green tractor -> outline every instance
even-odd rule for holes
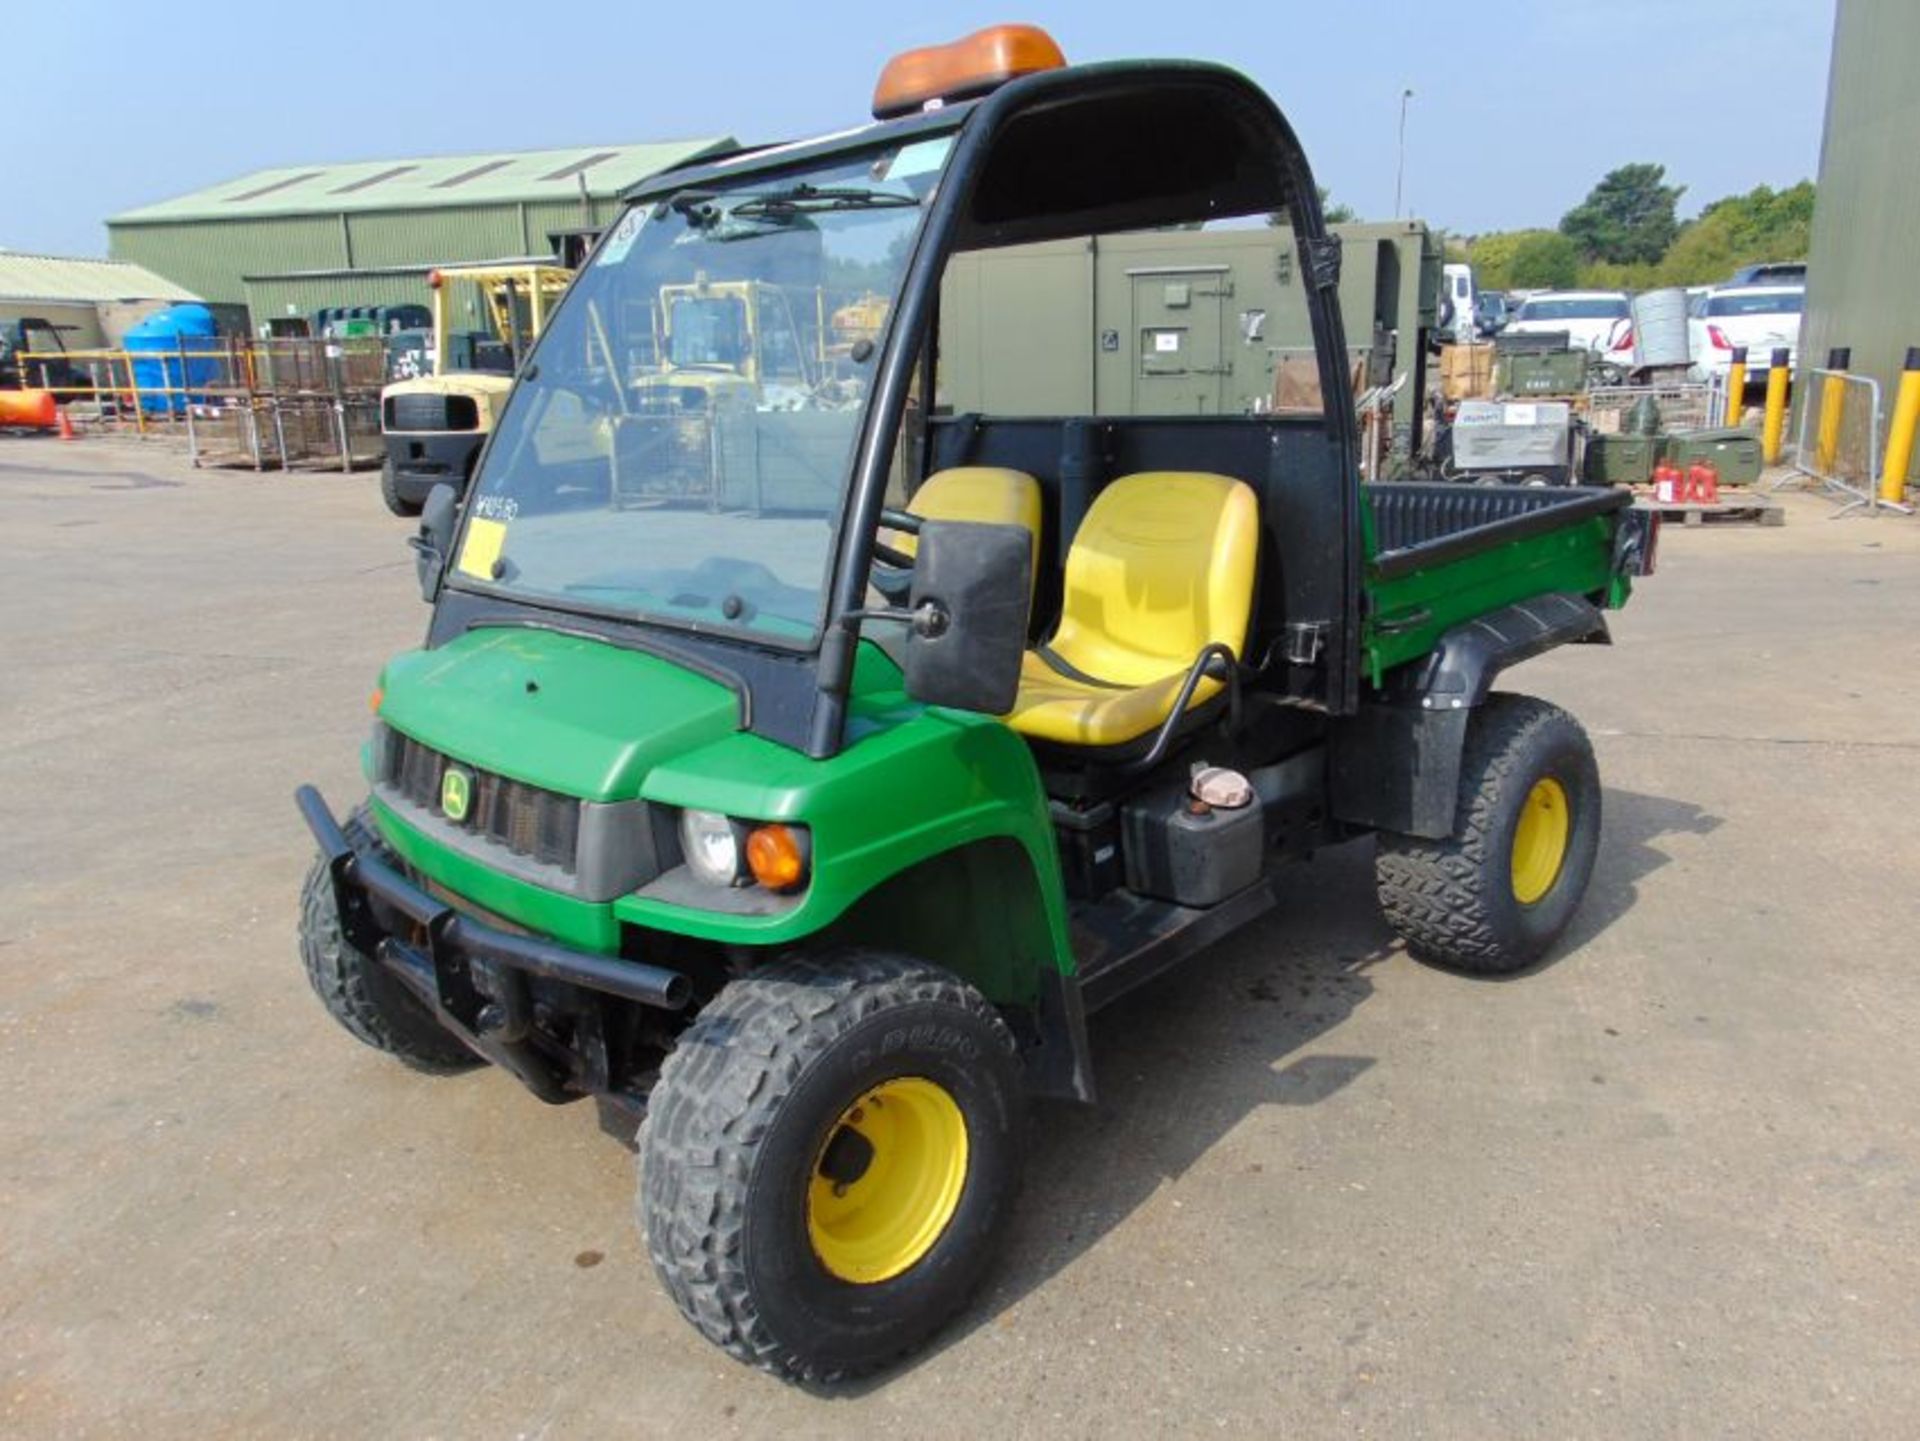
[[[1332,241],[1304,154],[1275,105],[1244,76],[1213,64],[1135,62],[1066,67],[1042,31],[1006,26],[890,65],[869,127],[654,176],[634,189],[521,369],[463,507],[450,485],[429,496],[415,545],[431,619],[422,645],[384,667],[363,762],[371,796],[342,819],[308,786],[297,799],[321,852],[303,895],[299,943],[314,990],[347,1031],[426,1072],[492,1062],[552,1104],[590,1096],[638,1123],[640,1220],[659,1281],[694,1327],[733,1355],[791,1379],[837,1380],[913,1350],[966,1304],[1015,1205],[1031,1098],[1096,1099],[1086,1016],[1268,913],[1298,858],[1359,835],[1376,835],[1379,903],[1417,956],[1471,974],[1519,972],[1552,948],[1583,897],[1600,840],[1601,780],[1580,725],[1555,706],[1492,688],[1505,669],[1558,643],[1595,643],[1652,559],[1653,523],[1616,490],[1362,483]],[[1286,212],[1319,358],[1325,413],[1165,416],[1030,415],[937,387],[941,335],[976,318],[940,312],[942,273],[968,250]],[[652,377],[658,296],[716,275],[885,298],[878,339],[850,346],[840,384],[738,405],[708,454],[762,503],[716,509],[710,494],[622,505],[614,431]]]

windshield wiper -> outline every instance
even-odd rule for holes
[[[911,194],[858,187],[818,187],[803,182],[787,190],[752,196],[727,208],[727,215],[781,219],[811,211],[825,211],[894,208],[917,208],[922,202]]]

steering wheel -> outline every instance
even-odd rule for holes
[[[897,547],[876,537],[872,546],[871,584],[894,605],[904,605],[910,590],[915,558]],[[882,528],[913,535],[919,534],[922,518],[908,511],[886,506],[881,513],[880,520]]]
[[[915,565],[914,556],[876,539],[872,548],[873,560],[900,570],[910,570]]]
[[[880,517],[880,527],[918,537],[924,518],[900,508],[883,507]],[[916,562],[913,555],[876,537],[872,547],[875,560],[900,570],[911,570]]]

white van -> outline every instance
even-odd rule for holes
[[[1448,263],[1443,266],[1443,308],[1449,322],[1447,328],[1453,341],[1462,344],[1472,343],[1476,337],[1474,318],[1477,295],[1472,267],[1465,263]]]

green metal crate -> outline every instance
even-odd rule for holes
[[[1720,484],[1737,485],[1758,483],[1762,470],[1761,440],[1751,431],[1739,428],[1710,428],[1672,432],[1661,439],[1661,457],[1683,471],[1695,463],[1705,462],[1715,466]]]
[[[1584,464],[1584,476],[1587,483],[1596,485],[1641,484],[1650,480],[1661,442],[1655,437],[1624,434],[1594,434],[1588,441]]]
[[[1495,394],[1501,397],[1517,399],[1574,396],[1585,390],[1590,356],[1585,350],[1564,350],[1532,353],[1520,352],[1498,356],[1495,375]]]

